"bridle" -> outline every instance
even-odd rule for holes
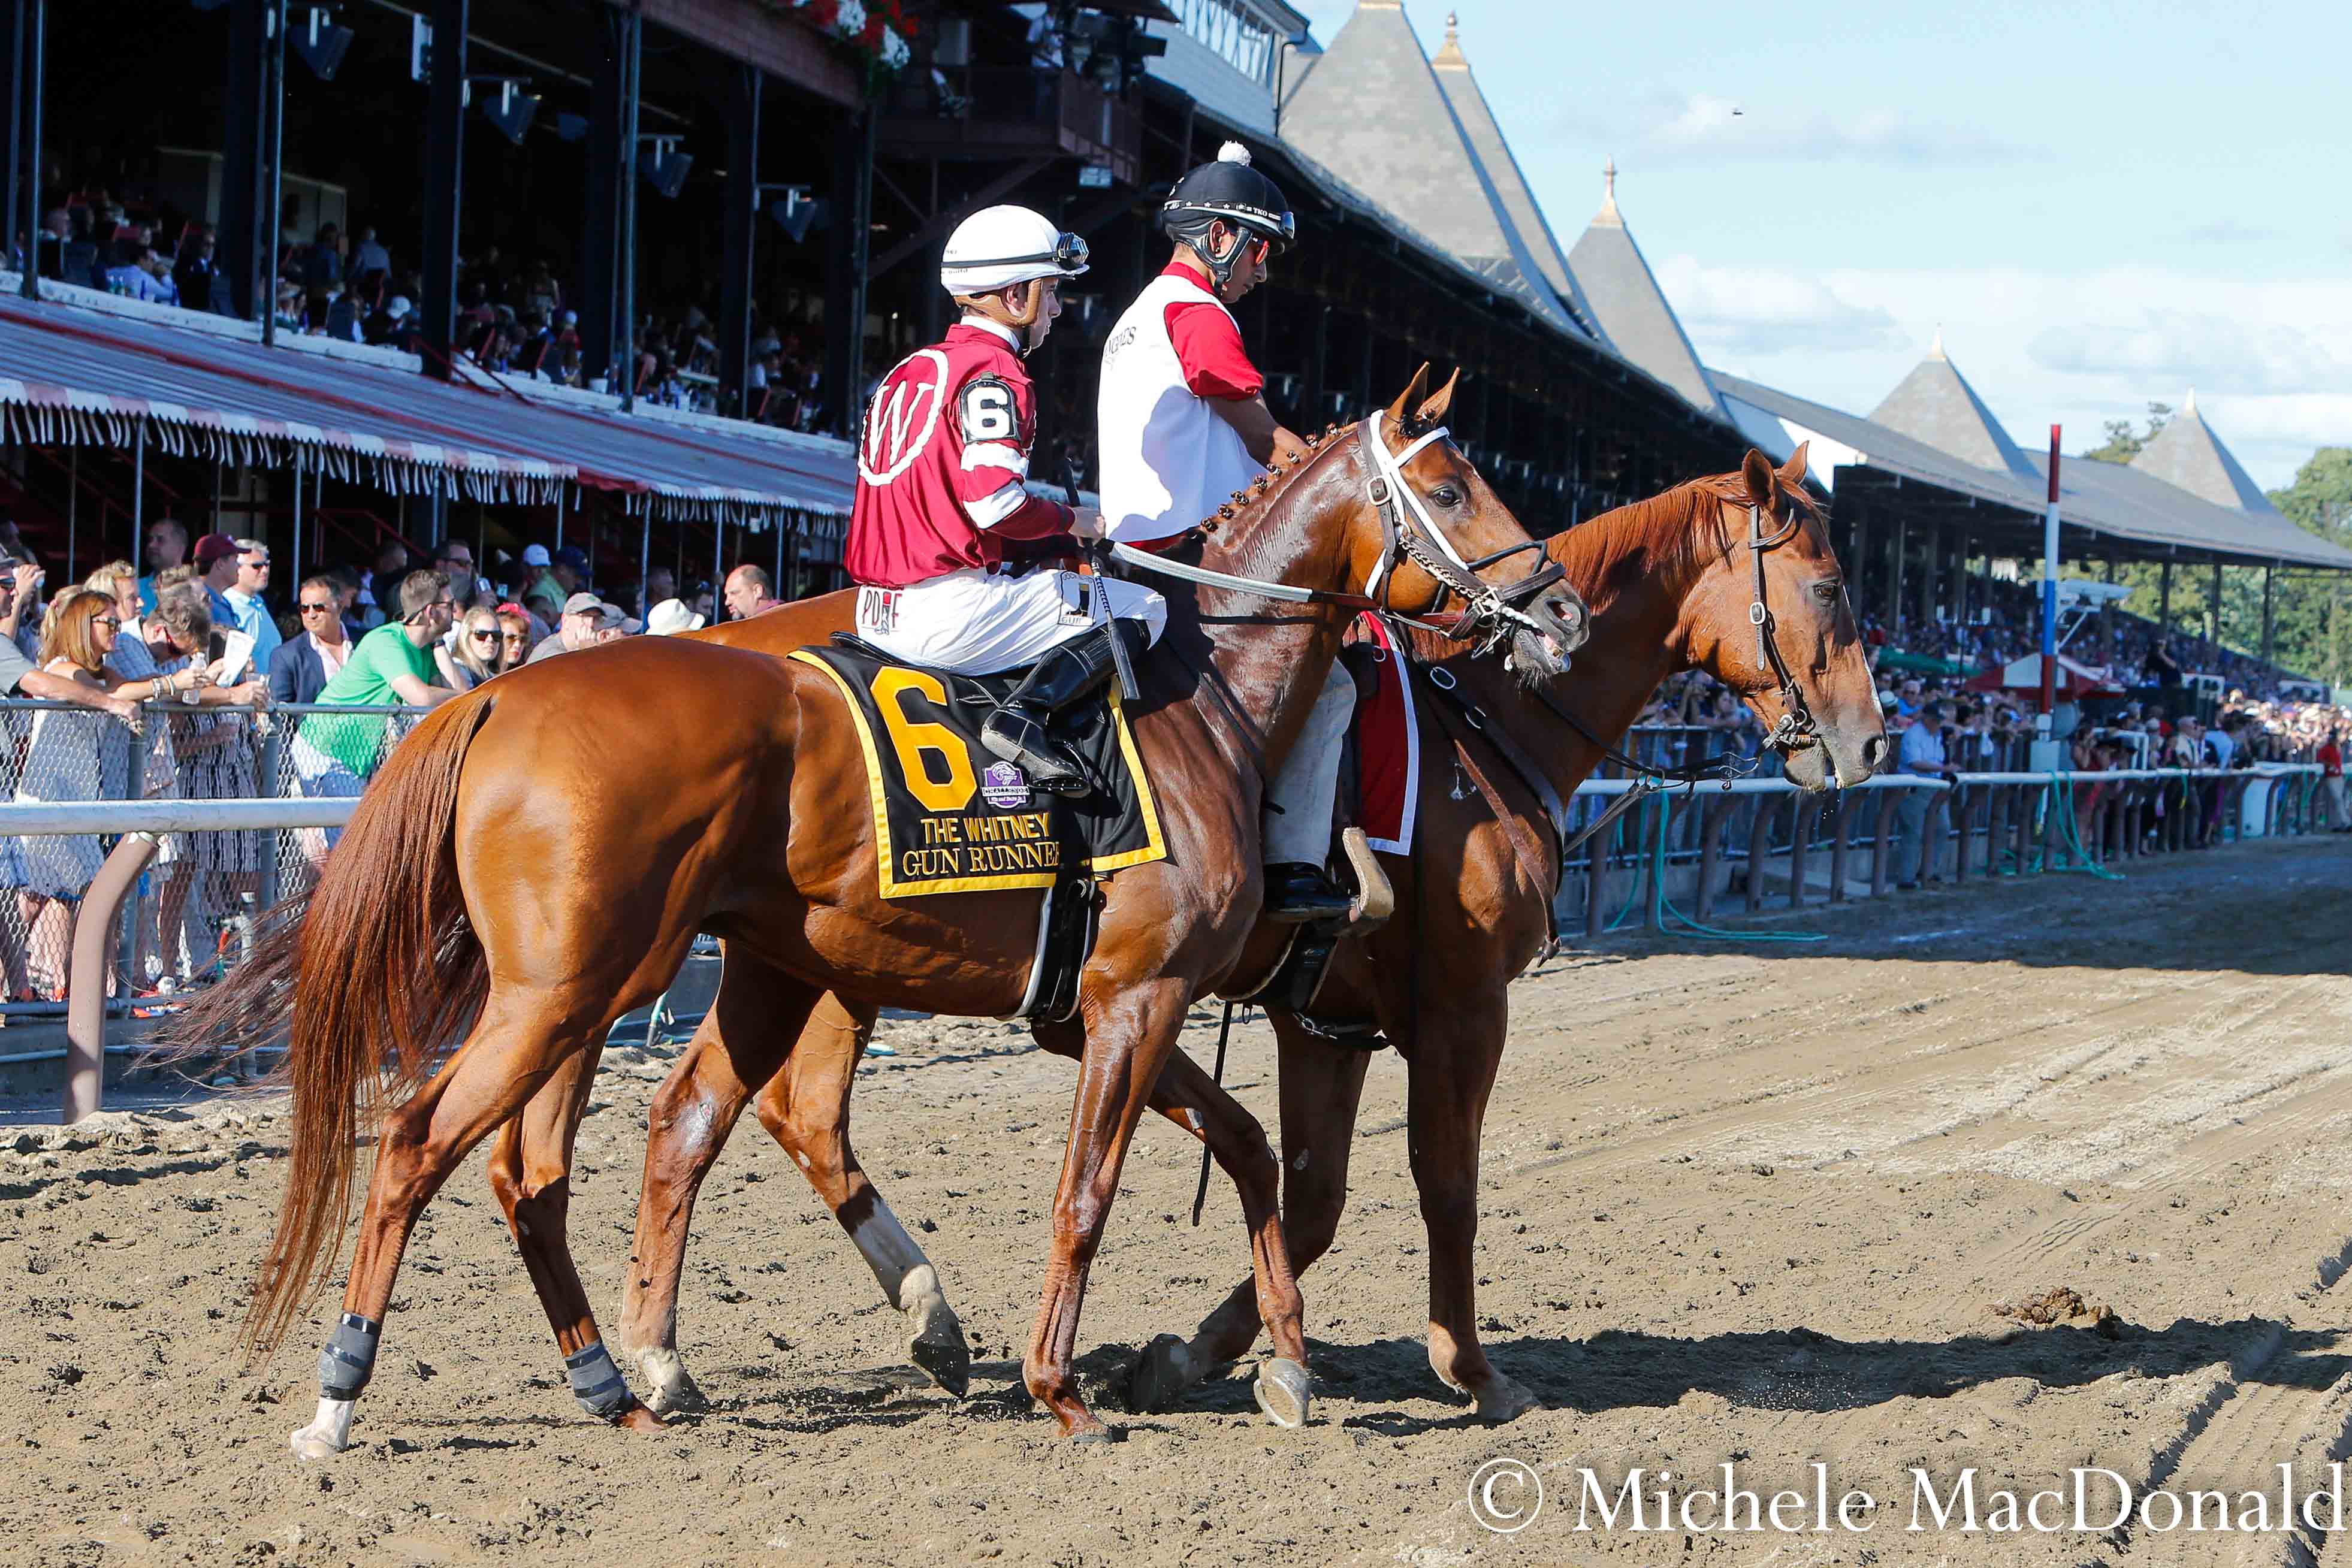
[[[1524,578],[1496,588],[1477,577],[1478,570],[1526,550],[1543,551],[1541,542],[1529,539],[1466,561],[1430,517],[1423,500],[1404,477],[1402,467],[1426,447],[1449,436],[1446,427],[1437,426],[1415,437],[1401,453],[1391,454],[1381,434],[1381,412],[1376,411],[1357,428],[1360,446],[1370,458],[1364,493],[1382,522],[1383,550],[1362,592],[1304,588],[1225,573],[1113,541],[1108,555],[1130,568],[1205,586],[1287,602],[1328,604],[1382,613],[1404,624],[1475,644],[1475,652],[1486,654],[1518,631],[1542,638],[1553,633],[1525,609],[1565,576],[1564,569],[1549,559]],[[1389,603],[1391,567],[1402,561],[1418,566],[1439,584],[1442,595],[1460,597],[1465,608],[1451,619],[1432,622],[1395,612]],[[1582,627],[1580,603],[1575,617],[1559,616],[1559,628],[1573,633]]]
[[[1778,648],[1775,620],[1769,607],[1765,555],[1794,537],[1802,528],[1803,514],[1792,507],[1783,525],[1769,538],[1763,532],[1763,508],[1751,501],[1748,509],[1749,531],[1748,543],[1752,558],[1754,588],[1748,618],[1756,630],[1759,659],[1779,681],[1779,694],[1785,708],[1764,744],[1788,753],[1818,744],[1818,727],[1802,689]]]

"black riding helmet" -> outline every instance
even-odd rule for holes
[[[1219,221],[1251,236],[1267,241],[1276,254],[1296,241],[1296,222],[1286,197],[1271,180],[1251,166],[1249,152],[1238,142],[1224,143],[1216,161],[1192,170],[1178,182],[1161,210],[1160,227],[1175,242],[1190,246],[1201,257],[1222,290],[1242,254],[1237,244],[1222,258],[1210,253],[1208,234],[1213,224]]]

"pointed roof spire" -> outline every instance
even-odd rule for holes
[[[1604,169],[1604,204],[1570,254],[1570,264],[1612,345],[1634,365],[1673,389],[1700,411],[1724,419],[1729,417],[1688,339],[1616,207],[1614,197],[1615,169],[1612,158]]]
[[[1943,341],[1940,322],[1935,329],[1933,340],[1928,353],[1930,360],[1948,361]]]
[[[1930,352],[1869,416],[1870,421],[1977,467],[2003,473],[2029,486],[2040,486],[2044,482],[1943,350],[1939,329]]]
[[[1469,89],[1459,99],[1466,109],[1475,95],[1457,43],[1443,71],[1435,70],[1396,0],[1360,0],[1357,9],[1286,102],[1283,120],[1284,140],[1488,279],[1492,287],[1563,332],[1585,336],[1539,262],[1540,241],[1523,231],[1496,182],[1509,155],[1497,129],[1485,152],[1497,161],[1491,171],[1477,143],[1492,122],[1481,99],[1470,118],[1486,122],[1475,140],[1458,116],[1450,83]],[[1530,198],[1528,216],[1540,225]]]
[[[2213,504],[2245,513],[2275,514],[2275,507],[2198,411],[2192,387],[2181,410],[2147,443],[2129,465]]]
[[[1440,49],[1432,58],[1432,66],[1441,68],[1450,67],[1466,68],[1467,62],[1460,48],[1458,30],[1458,16],[1450,11],[1447,15],[1444,37]]]

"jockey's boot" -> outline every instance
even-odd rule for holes
[[[1301,862],[1270,863],[1265,866],[1264,917],[1271,923],[1298,925],[1348,917],[1352,906],[1351,896],[1334,883],[1322,867]]]
[[[1023,768],[1033,789],[1056,794],[1083,795],[1093,787],[1078,758],[1066,745],[1049,737],[1048,727],[1054,715],[1093,695],[1108,683],[1117,670],[1110,637],[1127,635],[1130,655],[1139,655],[1144,642],[1144,628],[1123,618],[1098,625],[1048,650],[983,724],[981,739],[991,753]]]

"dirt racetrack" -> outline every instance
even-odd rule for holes
[[[999,1023],[892,1023],[856,1102],[860,1155],[937,1263],[978,1353],[972,1397],[957,1405],[895,1367],[899,1326],[831,1218],[749,1119],[706,1190],[687,1283],[682,1344],[714,1407],[643,1439],[583,1419],[476,1159],[431,1207],[410,1249],[353,1450],[323,1468],[298,1466],[284,1439],[310,1412],[316,1327],[257,1377],[230,1360],[243,1290],[278,1197],[285,1124],[275,1099],[130,1116],[0,1142],[0,1560],[11,1563],[2352,1563],[2352,1540],[2276,1520],[2277,1465],[2294,1463],[2299,1497],[2352,1437],[2352,1363],[2338,1345],[2352,1248],[2352,840],[2308,839],[2137,865],[2120,884],[2064,877],[1799,915],[1767,928],[1829,932],[1815,945],[1624,945],[1562,958],[1515,991],[1515,1033],[1486,1128],[1480,1303],[1491,1354],[1549,1406],[1500,1429],[1473,1425],[1423,1361],[1423,1260],[1393,1054],[1373,1063],[1340,1243],[1304,1281],[1319,1404],[1304,1432],[1263,1426],[1242,1380],[1214,1384],[1175,1415],[1124,1417],[1125,1443],[1072,1450],[1018,1393],[1017,1353],[1034,1310],[1071,1072]],[[1156,1121],[1142,1134],[1094,1281],[1082,1338],[1101,1385],[1155,1332],[1187,1329],[1247,1267],[1229,1187],[1191,1229],[1192,1152]],[[580,1145],[572,1234],[609,1329],[633,1217],[646,1102],[665,1061],[610,1055]],[[2269,1532],[2165,1531],[2161,1510],[2119,1531],[1999,1528],[1998,1492],[2060,1487],[2072,1466],[2102,1466],[2140,1490],[2269,1489]],[[1631,1466],[1711,1481],[1724,1463],[1758,1492],[1804,1489],[1798,1530],[1600,1528],[1580,1470],[1612,1489]],[[1534,1466],[1547,1506],[1507,1536],[1474,1518],[1471,1476],[1496,1458]],[[1983,1528],[1914,1531],[1918,1466],[1943,1496],[1971,1474]],[[1255,1027],[1234,1041],[1244,1101],[1273,1125],[1270,1037]],[[1814,1530],[1813,1461],[1831,1490],[1873,1494],[1870,1531]],[[2063,1287],[2089,1312],[2043,1327],[1993,1312]],[[1487,1503],[1522,1514],[1533,1493],[1510,1476]]]

